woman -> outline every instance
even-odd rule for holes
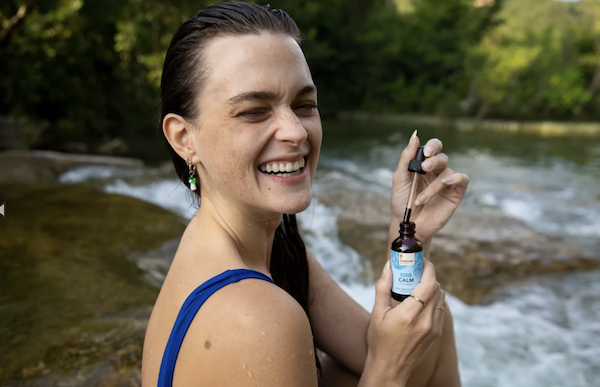
[[[459,382],[451,318],[431,262],[426,261],[423,279],[414,292],[424,303],[411,298],[396,306],[390,301],[391,272],[387,264],[376,287],[376,303],[371,315],[345,294],[304,247],[293,215],[308,208],[322,137],[316,90],[299,43],[299,32],[293,20],[284,12],[246,3],[225,3],[205,8],[181,26],[173,38],[165,60],[161,86],[163,132],[180,178],[202,194],[202,203],[186,229],[151,316],[144,345],[143,386],[313,386],[319,385],[400,386],[458,386]],[[419,226],[419,238],[428,246],[433,234],[445,224],[463,198],[469,178],[448,169],[440,140],[430,140],[426,145],[425,180],[413,218]],[[406,167],[420,142],[414,135],[401,157],[394,179],[390,239],[396,238],[411,179]],[[326,353],[320,366],[315,347]]]

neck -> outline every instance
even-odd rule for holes
[[[259,215],[235,207],[224,201],[209,195],[203,195],[201,205],[195,216],[201,221],[203,230],[209,229],[214,230],[226,238],[237,252],[244,265],[251,269],[270,273],[270,260],[275,231],[282,221],[281,214]]]

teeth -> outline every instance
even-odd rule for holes
[[[294,175],[298,172],[305,166],[305,162],[304,158],[302,158],[294,163],[290,162],[282,163],[284,162],[264,164],[259,166],[260,171],[268,173],[276,174],[278,176],[288,177],[289,176]]]
[[[296,172],[288,173],[279,173],[274,176],[283,177],[287,177],[294,176],[300,173],[302,171],[294,171]]]

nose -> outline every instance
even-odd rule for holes
[[[308,134],[299,117],[295,114],[293,110],[290,109],[278,114],[278,118],[276,124],[277,125],[275,137],[278,141],[286,142],[296,146],[303,144],[307,140]]]

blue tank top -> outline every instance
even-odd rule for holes
[[[164,352],[160,368],[157,387],[172,387],[173,378],[176,362],[183,340],[192,321],[200,308],[207,299],[214,293],[226,285],[240,281],[244,279],[259,279],[274,283],[269,277],[259,272],[246,269],[227,270],[226,271],[210,279],[199,286],[187,297],[177,317],[173,327]]]

